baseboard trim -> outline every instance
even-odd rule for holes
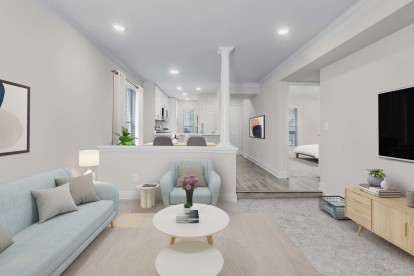
[[[278,171],[274,170],[267,165],[263,163],[255,158],[243,152],[244,153],[241,153],[242,156],[248,159],[257,165],[270,173],[274,176],[278,178],[289,178],[288,172],[286,171]]]
[[[325,192],[325,183],[320,181],[319,184],[318,190],[324,192]]]
[[[137,191],[120,191],[119,194],[119,198],[123,200],[139,200],[139,192]],[[229,193],[222,193],[224,194],[220,194],[219,199],[220,202],[237,202],[237,194]]]
[[[119,197],[120,199],[129,200],[134,200],[139,199],[139,195],[138,191],[119,191]]]
[[[219,196],[219,201],[222,202],[237,202],[237,194],[235,193],[221,193]]]

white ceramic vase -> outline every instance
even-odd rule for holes
[[[382,188],[387,189],[391,188],[390,184],[384,179],[380,184]]]

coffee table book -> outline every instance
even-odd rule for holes
[[[177,213],[176,220],[177,223],[198,223],[199,221],[199,215],[198,210],[191,210],[190,213],[187,214],[182,211],[180,211]]]
[[[368,184],[360,184],[359,186],[361,191],[365,192],[378,197],[381,197],[386,198],[384,197],[390,198],[401,197],[401,192],[397,190],[393,189],[387,189],[380,187],[373,187]]]

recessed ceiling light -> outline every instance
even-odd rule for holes
[[[182,90],[182,87],[177,87],[177,90]]]
[[[175,75],[179,73],[179,71],[174,69],[169,71],[171,73],[169,74],[174,74]]]
[[[202,89],[199,87],[197,87],[196,90],[199,91]]]
[[[187,101],[191,99],[187,98],[185,100]]]
[[[282,29],[278,29],[277,33],[280,35],[285,35],[289,33],[289,29],[287,28],[280,28]]]
[[[184,95],[184,96],[188,94],[185,92],[183,92],[182,95]]]
[[[125,31],[126,27],[125,29],[125,26],[118,24],[114,24],[113,27],[115,30],[123,32],[121,31]]]

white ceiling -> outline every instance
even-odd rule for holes
[[[188,92],[190,98],[197,98],[196,87],[201,87],[202,91],[197,93],[215,92],[219,85],[220,77],[220,57],[217,52],[218,46],[235,46],[231,59],[231,82],[257,82],[310,39],[322,30],[358,0],[179,0],[65,0],[45,0],[53,9],[101,47],[105,49],[144,80],[154,82],[170,96],[184,98],[181,93]],[[290,33],[285,36],[279,36],[275,33],[279,27],[289,27]],[[115,23],[123,24],[127,29],[122,33],[116,31],[111,27]],[[181,72],[177,75],[169,75],[169,69],[176,69]],[[182,86],[184,91],[177,91],[176,86]]]

